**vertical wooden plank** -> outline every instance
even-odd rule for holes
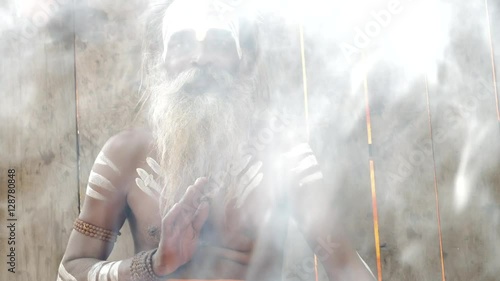
[[[423,77],[416,77],[407,73],[408,67],[388,62],[382,62],[375,65],[368,75],[367,89],[371,107],[373,145],[372,155],[375,171],[380,228],[379,229],[383,280],[441,280],[441,272],[437,223],[433,178],[431,143],[426,106],[425,83]]]
[[[496,1],[491,1],[485,0],[485,6],[487,9],[487,14],[489,38],[490,49],[492,69],[492,74],[493,92],[495,97],[497,116],[498,121],[500,122],[500,102],[499,91],[500,93],[499,84],[500,75],[499,73],[498,66],[500,62],[500,2]]]
[[[452,10],[453,18],[445,60],[440,64],[437,79],[431,80],[429,84],[436,165],[445,258],[446,276],[448,280],[497,280],[500,273],[498,244],[500,240],[499,208],[500,192],[498,188],[500,181],[499,172],[500,140],[492,78],[491,53],[487,23],[485,1],[463,1],[447,7],[440,12],[445,13],[447,8]],[[444,4],[448,1],[437,1]]]
[[[335,206],[334,210],[341,219],[342,226],[350,239],[353,247],[367,263],[371,270],[376,273],[376,263],[373,230],[373,218],[370,188],[369,159],[365,121],[359,102],[363,100],[363,93],[352,89],[349,70],[324,63],[325,57],[316,57],[317,61],[312,63],[313,74],[310,80],[314,86],[311,96],[311,144],[317,153],[320,162],[324,171],[325,182],[334,189],[332,202]],[[326,43],[315,39],[319,49]],[[335,55],[331,54],[328,59],[336,60]]]
[[[274,82],[271,92],[272,98],[279,104],[298,119],[297,123],[301,126],[301,131],[297,135],[306,140],[309,134],[307,125],[309,117],[308,106],[309,99],[308,94],[311,90],[311,84],[304,84],[310,77],[309,47],[310,43],[304,30],[304,23],[292,23],[291,25],[285,26],[277,21],[273,21],[265,31],[265,36],[260,38],[266,42],[264,52],[269,60],[269,68],[273,77],[269,80]],[[314,254],[296,225],[291,221],[289,225],[285,247],[283,271],[283,280],[316,280],[316,270],[320,268],[315,266]],[[324,271],[318,272],[318,277],[324,278]]]
[[[79,122],[80,186],[81,203],[83,202],[89,174],[95,158],[108,138],[120,131],[142,123],[133,124],[136,106],[140,98],[139,93],[141,59],[142,31],[142,24],[139,20],[147,2],[142,0],[122,2],[115,0],[98,1],[88,0],[79,2],[76,17],[76,81],[77,85]],[[129,227],[126,222],[110,259],[114,260],[133,256],[134,250]]]
[[[376,274],[375,242],[373,232],[373,216],[370,187],[369,156],[364,106],[364,93],[358,90],[358,85],[351,80],[352,64],[346,62],[345,54],[336,50],[340,42],[348,40],[351,30],[347,31],[348,25],[340,14],[345,13],[344,9],[339,7],[334,8],[322,6],[318,6],[314,12],[309,14],[309,20],[305,30],[308,44],[308,69],[311,145],[317,154],[324,171],[325,182],[335,190],[332,202],[335,207],[336,216],[341,218],[343,228],[351,240],[353,247],[367,263],[371,270]]]
[[[422,46],[426,41],[418,34],[424,34],[425,39],[432,38],[431,32],[447,27],[439,25],[432,16],[434,7],[426,1],[415,3],[400,3],[400,11],[393,14],[385,26],[379,23],[380,38],[369,38],[374,41],[365,51],[367,55],[359,72],[367,72],[366,90],[370,107],[372,145],[370,155],[373,161],[378,212],[381,265],[382,276],[378,276],[378,280],[442,280],[443,274],[436,197],[434,185],[433,153],[427,106],[425,75],[426,62],[434,63],[432,55],[442,47],[433,41],[431,49]],[[426,23],[419,20],[426,17]],[[389,15],[389,7],[385,12]]]
[[[72,222],[77,213],[77,163],[74,64],[73,23],[72,11],[73,1],[55,1],[33,2],[21,4],[16,1],[7,1],[2,3],[2,38],[0,54],[2,58],[0,79],[1,91],[0,115],[2,121],[0,125],[0,227],[0,247],[2,255],[0,259],[0,280],[56,280],[57,270],[71,230]],[[8,169],[15,169],[15,210],[12,217],[7,211],[7,189]],[[10,247],[14,247],[15,258],[15,274],[8,271],[14,264],[7,264]],[[7,230],[7,218],[16,218],[14,231]],[[15,244],[8,245],[8,238],[15,237]]]
[[[366,143],[366,130],[362,112],[358,111],[359,101],[363,93],[353,93],[351,89],[349,65],[342,64],[344,57],[341,53],[329,52],[335,48],[337,38],[330,31],[333,17],[322,14],[321,18],[306,19],[304,27],[308,92],[310,143],[317,156],[324,172],[325,180],[330,187],[334,189],[332,203],[337,214],[324,214],[325,218],[332,215],[342,218],[342,226],[352,241],[354,247],[368,264],[372,270],[376,269],[374,255],[373,226],[368,167],[368,151]],[[290,230],[287,246],[285,272],[284,278],[288,280],[315,280],[313,254],[301,236]],[[302,76],[286,79],[287,91],[285,91],[287,104],[295,112],[303,112],[304,105],[301,80]],[[286,75],[301,74],[300,54],[297,50],[296,56],[287,59],[295,62],[285,68]],[[318,280],[328,280],[320,262]],[[288,43],[281,54],[299,47]]]

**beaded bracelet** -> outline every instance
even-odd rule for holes
[[[152,257],[156,250],[156,249],[153,250],[140,252],[133,257],[132,262],[130,266],[131,277],[131,281],[162,281],[167,280],[160,277],[155,274],[152,267]]]
[[[77,218],[74,223],[73,228],[77,231],[87,236],[109,242],[116,242],[117,236],[121,234],[120,233],[116,233],[110,230],[105,229],[86,222],[81,220]]]

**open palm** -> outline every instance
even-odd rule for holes
[[[199,199],[203,198],[203,188],[207,181],[205,178],[199,178],[193,185],[189,186],[186,192],[180,201],[174,205],[168,213],[162,218],[162,231],[161,238],[156,255],[157,264],[156,262],[155,272],[159,275],[167,275],[173,272],[178,268],[191,260],[193,255],[196,250],[201,229],[208,217],[209,213],[209,204],[205,201]]]

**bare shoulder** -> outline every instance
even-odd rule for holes
[[[151,131],[147,129],[143,128],[134,128],[132,129],[128,129],[120,132],[111,137],[107,142],[105,146],[111,149],[117,149],[121,151],[127,151],[130,153],[125,153],[131,156],[135,156],[132,154],[137,154],[141,152],[150,148],[153,143],[153,139]]]
[[[87,188],[87,195],[96,199],[100,199],[109,203],[116,201],[120,201],[122,197],[127,195],[135,180],[136,176],[136,169],[141,166],[145,159],[151,155],[154,149],[153,140],[151,132],[145,129],[130,129],[122,131],[108,139],[97,156],[94,163],[89,179],[89,188]]]
[[[154,145],[151,131],[143,128],[135,128],[122,131],[111,137],[106,143],[103,148],[103,151],[113,160],[120,165],[122,170],[136,169],[138,162],[143,160],[154,151]]]
[[[128,193],[133,190],[137,176],[136,169],[153,149],[152,134],[146,129],[133,129],[123,131],[109,138],[95,159],[89,177],[82,208],[79,218],[87,223],[115,232],[120,230],[127,216]],[[83,257],[91,257],[103,260],[107,258],[111,249],[108,244],[77,231],[73,231],[66,252],[67,260]]]

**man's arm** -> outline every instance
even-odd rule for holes
[[[81,281],[79,280],[100,281],[159,280],[166,280],[167,275],[173,274],[178,268],[190,260],[196,248],[199,235],[202,227],[208,217],[209,209],[207,202],[198,199],[204,196],[204,186],[207,180],[203,178],[198,179],[194,184],[188,187],[186,192],[179,202],[173,206],[161,220],[161,237],[158,248],[142,252],[129,259],[114,262],[106,261],[113,248],[115,235],[122,226],[126,218],[127,203],[138,176],[137,169],[139,163],[145,159],[151,147],[151,135],[143,131],[128,131],[111,138],[104,147],[95,162],[90,175],[84,204],[80,215],[71,234],[66,251],[59,268],[58,275],[58,280]],[[151,201],[149,197],[145,196],[140,199],[141,206],[159,202]]]
[[[292,178],[289,194],[292,216],[309,245],[323,265],[330,280],[349,281],[372,281],[376,279],[364,262],[354,249],[349,239],[344,231],[345,227],[338,216],[333,203],[333,189],[324,183],[323,176],[313,152],[308,144],[300,144],[285,155],[294,164],[291,168]]]
[[[132,259],[115,262],[106,261],[114,246],[114,238],[109,235],[99,235],[95,233],[117,233],[122,226],[126,218],[127,198],[129,183],[133,182],[135,173],[135,164],[145,145],[146,138],[138,132],[128,131],[112,137],[105,145],[95,160],[89,179],[82,211],[79,216],[81,231],[72,230],[68,244],[58,272],[59,280],[97,280],[101,281],[108,280],[130,280],[130,266]],[[86,232],[84,229],[92,228],[95,230]]]

